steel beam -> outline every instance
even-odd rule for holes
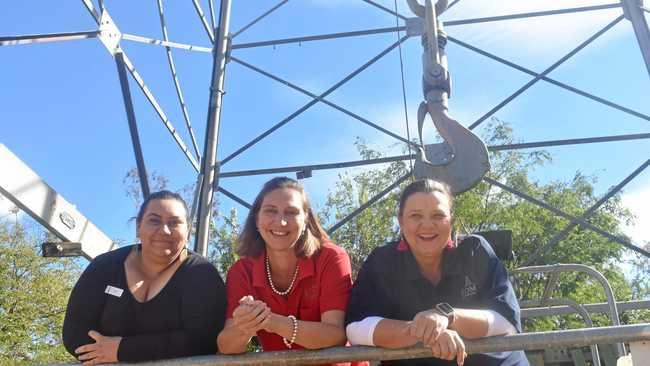
[[[226,157],[221,162],[222,165],[226,163],[252,146],[263,139],[270,134],[310,108],[323,98],[330,94],[376,62],[410,37],[406,36],[394,43],[348,75],[336,83],[331,87],[316,98],[309,102],[287,117],[256,137],[252,140]]]
[[[229,59],[245,67],[280,83],[290,88],[300,92],[349,116],[365,124],[370,126],[383,133],[407,144],[411,145],[416,148],[420,146],[419,145],[409,140],[386,129],[375,123],[332,102],[294,84],[268,72],[248,63],[233,56]]]
[[[176,92],[186,125],[188,132],[190,135],[194,150],[196,155],[196,159],[200,162],[201,157],[194,133],[191,124],[189,115],[185,101],[181,90],[180,83],[177,76],[175,65],[170,47],[166,47],[166,54]],[[162,0],[157,0],[160,22],[164,40],[168,42],[168,34],[164,16]]]
[[[229,35],[231,0],[221,0],[218,34],[215,47],[210,92],[207,125],[205,136],[203,159],[201,163],[201,173],[204,177],[199,200],[197,223],[197,232],[194,250],[205,257],[207,253],[207,248],[209,237],[214,188],[218,183],[218,173],[217,149],[219,134],[220,119],[225,77],[226,61],[229,45]]]
[[[131,99],[131,92],[129,88],[129,81],[126,75],[126,69],[122,52],[117,52],[115,55],[115,63],[117,67],[117,73],[120,79],[120,86],[122,89],[122,97],[124,100],[124,108],[126,111],[126,116],[129,123],[129,131],[131,135],[131,142],[133,146],[133,152],[135,156],[136,165],[138,169],[138,177],[140,181],[140,188],[142,192],[142,195],[145,200],[149,197],[149,180],[144,162],[144,158],[142,154],[142,146],[140,146],[140,135],[138,132],[138,126],[135,119],[135,113],[133,109],[133,102]]]
[[[644,249],[629,242],[625,239],[607,232],[584,220],[571,215],[529,195],[488,177],[482,178],[488,183],[496,186],[550,211],[572,222],[578,223],[582,227],[589,229],[607,238],[612,241],[620,244],[634,251],[647,257],[650,257],[650,253]]]
[[[644,14],[643,0],[620,0],[623,7],[625,17],[631,22],[636,36],[639,47],[645,63],[648,74],[650,77],[650,29]]]
[[[379,164],[407,160],[415,158],[415,155],[403,155],[399,156],[372,159],[343,162],[323,164],[293,166],[274,168],[239,171],[224,172],[220,173],[220,178],[225,178],[246,176],[290,173],[303,172],[309,170],[319,170],[336,169],[360,166],[375,164]]]
[[[134,152],[142,195],[145,200],[149,196],[150,192],[148,181],[148,176],[145,165],[137,127],[133,104],[129,87],[128,80],[122,54],[120,51],[115,54],[115,60],[119,78],[126,113]]]
[[[221,172],[219,178],[226,178],[247,176],[302,172],[308,170],[321,170],[336,169],[378,164],[415,159],[417,154],[401,155],[372,159],[342,162],[318,164],[311,164],[271,168],[253,169],[249,170]],[[633,134],[574,139],[560,140],[553,140],[513,144],[487,146],[489,151],[502,151],[552,146],[558,146],[623,141],[641,139],[650,139],[650,133],[646,134]]]
[[[621,4],[614,3],[612,4],[608,4],[589,6],[543,11],[514,14],[507,15],[486,17],[470,19],[457,20],[453,20],[442,22],[446,26],[453,26],[471,24],[491,22],[535,17],[555,15],[574,13],[617,8],[621,7]]]
[[[81,0],[86,8],[97,24],[101,23],[100,22],[100,14],[95,8],[91,0]]]
[[[236,202],[249,209],[251,209],[252,205],[234,194],[231,192],[222,187],[218,187],[218,191],[231,199]]]
[[[233,50],[237,49],[250,48],[269,46],[273,46],[282,44],[297,43],[332,39],[352,37],[395,32],[399,30],[402,31],[406,30],[405,25],[400,27],[392,27],[372,29],[359,31],[343,32],[336,33],[297,37],[264,41],[236,44],[232,45]]]
[[[232,34],[231,39],[233,39],[251,27],[255,24],[263,19],[275,11],[282,6],[286,4],[289,0],[283,0],[256,18],[252,21],[241,28],[237,31]]]
[[[643,139],[650,139],[650,133],[643,133],[641,134],[635,134],[619,135],[572,139],[558,140],[551,140],[535,142],[496,145],[488,147],[488,150],[493,151],[510,150],[534,148],[540,147],[559,146],[585,144],[621,141],[625,141]]]
[[[599,37],[623,19],[623,16],[621,15],[583,42],[541,73],[522,87],[501,102],[470,125],[469,128],[471,130],[477,127],[488,118],[536,83],[544,76],[548,74],[577,53]]]
[[[126,54],[123,54],[124,63],[139,87],[160,118],[163,123],[189,161],[197,172],[199,171],[199,164],[189,150],[176,130],[172,123],[164,112],[153,94],[147,86],[142,78],[135,68]]]
[[[81,243],[81,251],[86,259],[91,259],[105,252],[115,249],[117,245],[69,202],[52,188],[27,165],[2,144],[0,144],[0,171],[11,174],[0,174],[0,193],[46,228],[50,232],[62,240],[68,242]]]
[[[410,171],[398,179],[396,181],[379,193],[360,206],[327,230],[328,234],[332,234],[339,228],[358,215],[358,214],[378,201],[393,190],[395,189],[402,183],[412,176],[412,171]]]
[[[214,7],[214,2],[213,0],[209,0],[208,3],[210,17],[210,21],[211,27],[213,30],[214,33],[216,30],[216,21]]]
[[[166,47],[170,47],[190,51],[194,51],[206,53],[212,53],[212,48],[208,47],[168,41],[162,40],[136,35],[126,33],[122,33],[122,39],[141,43],[157,45]]]
[[[642,164],[634,171],[617,185],[611,189],[608,193],[591,206],[581,217],[581,219],[586,220],[594,214],[598,208],[608,201],[609,199],[622,190],[623,187],[640,174],[650,165],[650,158]],[[555,235],[551,239],[544,247],[538,249],[524,262],[524,266],[532,264],[536,259],[540,257],[545,253],[552,249],[579,224],[575,222],[571,222],[561,231]]]
[[[215,40],[214,33],[207,21],[200,4],[197,0],[192,0],[195,9],[208,36],[210,40],[210,42],[214,44]]]
[[[631,109],[579,89],[551,78],[537,73],[531,70],[517,64],[485,51],[479,48],[449,36],[448,39],[451,42],[489,58],[515,69],[535,77],[539,77],[543,80],[547,82],[577,94],[626,113],[645,120],[650,121],[650,116]]]
[[[101,31],[80,31],[78,32],[52,33],[48,34],[38,34],[14,36],[6,36],[0,37],[0,46],[17,45],[23,45],[37,43],[42,43],[60,41],[65,41],[85,39],[98,37]]]
[[[392,15],[402,19],[403,20],[407,20],[408,18],[407,17],[400,14],[393,10],[382,5],[377,3],[377,2],[370,0],[362,0],[365,2],[388,13]]]
[[[447,8],[448,9],[456,5],[460,0],[455,0],[449,4]]]

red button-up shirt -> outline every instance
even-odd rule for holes
[[[272,312],[283,316],[294,315],[298,320],[309,321],[320,321],[322,313],[331,310],[346,310],[348,299],[352,284],[350,260],[345,250],[332,243],[326,242],[318,252],[311,257],[298,259],[299,271],[294,287],[286,298],[273,292],[268,282],[265,265],[265,252],[256,257],[244,257],[238,260],[229,270],[226,283],[227,291],[227,305],[226,318],[230,319],[241,298],[250,294],[254,299],[263,301],[270,307]],[[257,335],[264,351],[287,350],[280,335],[260,330]],[[302,349],[301,345],[295,344],[291,349]]]

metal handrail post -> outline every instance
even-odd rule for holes
[[[576,271],[586,273],[600,282],[605,292],[609,306],[610,319],[613,326],[617,326],[620,325],[616,302],[612,288],[607,279],[598,271],[590,266],[579,264],[557,264],[553,265],[531,266],[518,268],[512,271],[512,273],[548,273],[559,272]],[[617,346],[618,355],[623,356],[627,354],[623,343],[618,343]]]
[[[587,326],[589,328],[593,327],[593,322],[585,307],[573,300],[564,298],[546,298],[548,299],[533,300],[521,301],[520,304],[521,308],[544,306],[568,306],[574,309],[581,317]],[[590,349],[592,357],[593,366],[601,366],[600,358],[597,345],[590,345]]]
[[[197,231],[194,251],[204,256],[207,256],[207,247],[211,217],[211,209],[213,201],[214,188],[218,181],[218,173],[216,168],[218,164],[216,157],[219,133],[219,129],[225,74],[226,59],[230,41],[228,34],[229,31],[231,0],[221,0],[220,20],[214,55],[207,124],[204,147],[203,159],[201,163],[201,173],[204,177],[199,200]]]

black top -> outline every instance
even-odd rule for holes
[[[128,289],[124,267],[124,261],[134,246],[128,246],[100,255],[89,264],[77,282],[70,296],[63,326],[63,341],[67,350],[76,357],[74,351],[77,347],[95,342],[87,334],[89,330],[95,330],[105,336],[122,336],[118,352],[118,361],[131,362],[216,353],[216,336],[223,329],[226,301],[225,286],[216,268],[204,258],[188,250],[188,256],[157,295],[148,301],[139,303]]]
[[[495,254],[487,241],[481,237],[471,236],[461,241],[457,248],[445,250],[443,254],[441,279],[437,286],[433,284],[423,276],[414,257],[405,242],[394,242],[375,249],[365,261],[354,284],[346,314],[346,325],[370,316],[409,321],[420,311],[434,308],[437,303],[446,302],[457,308],[488,309],[498,312],[521,332],[520,311],[512,286],[508,279],[506,270]],[[528,362],[523,351],[485,354],[473,354],[466,359],[465,366],[526,366]],[[449,361],[432,358],[391,361],[383,361],[383,365],[405,365],[414,366],[455,365],[455,361]]]

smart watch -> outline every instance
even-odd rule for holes
[[[447,327],[449,327],[453,324],[455,319],[455,315],[454,308],[449,304],[445,302],[440,303],[436,304],[435,308],[441,315],[446,316],[448,320],[448,324]]]

